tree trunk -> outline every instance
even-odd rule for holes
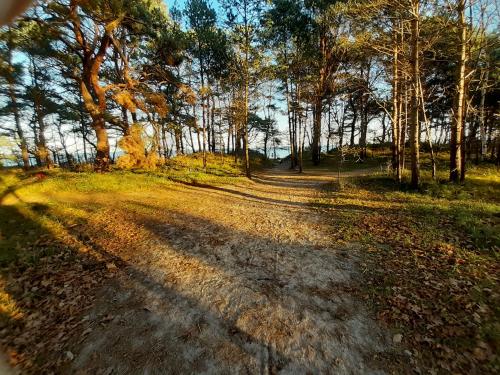
[[[81,22],[78,12],[79,5],[77,1],[70,1],[70,15],[69,19],[72,24],[76,42],[79,44],[83,51],[82,62],[82,77],[78,80],[83,101],[85,108],[92,119],[92,127],[95,132],[97,140],[94,167],[95,171],[108,171],[110,163],[110,150],[107,132],[105,125],[106,100],[105,89],[100,85],[99,78],[99,72],[107,51],[111,44],[111,40],[110,35],[119,24],[111,22],[106,25],[106,32],[101,36],[96,53],[87,47],[91,44],[85,40],[85,36],[81,30]]]
[[[49,151],[47,147],[45,135],[45,127],[44,116],[40,108],[38,108],[36,117],[37,117],[38,126],[38,130],[36,139],[37,155],[40,160],[42,166],[47,167],[45,168],[50,169],[52,165],[52,160],[51,160]]]
[[[294,107],[292,110],[292,139],[294,154],[295,165],[297,165],[297,160],[298,156],[297,153],[298,149],[297,142],[297,108],[295,108],[295,104],[294,102]]]
[[[367,137],[368,123],[367,102],[366,104],[367,96],[363,95],[362,103],[362,108],[360,128],[360,134],[359,145],[361,149],[361,154],[360,154],[362,159],[365,159],[367,155]]]
[[[342,149],[343,147],[343,141],[345,125],[345,109],[343,112],[342,119],[339,125],[339,149]]]
[[[302,111],[301,106],[300,104],[301,100],[300,81],[297,85],[297,100],[298,122],[298,159],[299,173],[303,173],[303,151],[304,141],[303,143],[305,129],[302,129]]]
[[[90,84],[90,78],[82,80],[80,86],[85,107],[88,111],[92,119],[92,127],[95,132],[97,141],[96,146],[96,155],[94,163],[94,167],[96,171],[108,171],[110,162],[110,149],[107,131],[105,125],[104,113],[106,109],[106,105],[104,92],[99,95],[98,104],[95,103],[90,93],[88,87],[92,86],[96,91],[96,86],[100,86],[97,80],[97,75],[92,78],[95,84]]]
[[[349,97],[349,103],[351,107],[352,113],[351,129],[350,140],[350,147],[354,147],[355,143],[355,130],[357,119],[357,110],[354,99],[353,98],[351,94]]]
[[[207,112],[206,104],[205,102],[203,88],[204,90],[204,78],[202,61],[200,58],[201,74],[200,72],[201,77],[202,93],[201,97],[202,111],[202,132],[203,134],[202,139],[202,143],[203,167],[206,172],[207,164],[207,158],[206,154],[207,150]]]
[[[245,169],[246,177],[250,179],[251,179],[250,162],[249,155],[248,132],[248,109],[249,101],[248,94],[249,89],[248,84],[249,84],[248,79],[245,83],[245,121],[243,129],[244,133],[243,136],[244,136],[243,140]]]
[[[188,128],[189,136],[191,151],[193,153],[195,153],[194,141],[193,137],[192,130],[191,128]]]
[[[169,152],[167,142],[167,133],[165,124],[162,124],[161,129],[161,140],[163,148],[163,157],[165,160],[168,159],[169,155]]]
[[[243,141],[244,145],[245,160],[245,172],[247,178],[251,179],[250,161],[249,154],[248,131],[249,105],[249,95],[250,73],[249,59],[250,39],[250,34],[249,26],[245,15],[245,62],[244,103],[244,126],[243,133],[244,137]]]
[[[228,126],[227,143],[227,153],[230,154],[231,150],[231,141],[233,137],[232,135],[233,131],[233,126],[231,123],[231,121],[229,121]]]
[[[207,165],[206,146],[207,142],[206,125],[205,119],[205,115],[203,112],[202,131],[202,153],[203,163],[203,167],[206,173]],[[204,108],[203,111],[204,113]]]
[[[82,134],[83,151],[85,163],[88,163],[87,142],[87,124],[85,123],[83,106],[82,98],[80,96],[79,101],[79,105],[78,110],[79,114],[80,130]]]
[[[330,149],[331,128],[331,101],[329,101],[328,106],[328,115],[327,128],[328,132],[327,141],[326,153],[328,154],[328,153]]]
[[[200,131],[197,120],[196,105],[197,104],[193,103],[192,107],[194,123],[194,126],[196,130],[197,140],[198,149],[197,152],[199,152],[202,150],[201,143]]]
[[[183,154],[182,150],[181,141],[181,137],[180,133],[176,128],[174,131],[175,144],[176,148],[176,155],[178,156]]]
[[[109,144],[108,135],[105,126],[105,122],[103,118],[94,120],[93,127],[95,131],[97,140],[96,148],[95,167],[96,171],[105,171],[109,170],[110,152],[110,148]]]
[[[420,181],[419,149],[420,135],[419,112],[419,30],[419,0],[413,0],[412,7],[413,17],[411,21],[411,57],[412,79],[411,116],[410,138],[411,152],[411,186],[414,188],[418,188]]]
[[[399,109],[401,126],[400,137],[400,156],[399,161],[401,174],[405,170],[406,154],[406,143],[408,128],[408,89],[407,78],[405,75],[404,84],[401,84],[399,89],[400,95],[400,104]],[[404,87],[404,96],[402,91]],[[404,105],[404,112],[403,109],[403,103]],[[404,114],[404,118],[402,117]]]
[[[399,97],[398,88],[399,84],[398,75],[399,75],[398,68],[398,46],[396,41],[393,52],[393,69],[392,92],[392,117],[391,121],[392,129],[392,168],[396,173],[396,177],[399,182],[401,182],[401,173],[399,160],[400,148],[400,133],[401,131],[400,126],[399,103],[398,101]]]
[[[321,128],[322,106],[322,100],[320,95],[317,93],[314,101],[313,116],[313,123],[312,146],[312,150],[311,148],[312,156],[312,161],[314,165],[319,165],[320,161],[320,142]]]
[[[266,132],[264,136],[264,156],[266,160],[268,158],[267,153],[268,138],[268,134],[270,133]]]
[[[210,112],[211,113],[210,101],[208,95],[207,96],[205,100],[206,102],[205,112],[206,111],[205,116],[206,114],[206,120],[207,140],[207,148],[208,152],[212,152],[212,128]]]
[[[294,147],[293,131],[292,126],[291,111],[290,98],[290,94],[288,84],[288,76],[287,74],[285,81],[285,91],[287,104],[287,108],[288,128],[289,132],[290,152],[291,164],[289,168],[294,169],[296,165],[295,154],[296,151]]]
[[[14,117],[15,125],[15,132],[19,140],[19,146],[21,151],[21,155],[23,163],[23,169],[28,170],[30,166],[29,160],[29,156],[27,142],[21,124],[19,111],[15,89],[15,80],[13,75],[9,74],[7,79],[8,81],[8,86],[9,96],[11,101],[12,107],[12,112]],[[7,57],[9,67],[13,72],[12,65],[12,40],[10,37],[7,42],[7,50],[8,48]],[[10,26],[9,29],[9,37],[10,35]]]
[[[38,127],[37,131],[35,131],[35,141],[37,158],[40,162],[41,166],[43,166],[50,170],[52,163],[49,151],[46,143],[45,132],[46,128],[44,119],[46,115],[43,110],[41,101],[43,93],[39,85],[39,76],[38,67],[36,66],[34,58],[31,58],[31,62],[33,70],[33,81],[35,89],[33,93],[33,101],[35,116]]]
[[[483,79],[481,90],[480,111],[480,118],[479,122],[480,130],[480,141],[481,143],[480,148],[480,160],[483,161],[487,153],[487,142],[485,120],[485,103],[486,89],[489,77],[489,67],[487,64],[486,68],[485,75]]]
[[[130,133],[130,127],[127,109],[127,108],[123,106],[121,107],[122,117],[122,131],[124,136],[129,135]]]
[[[216,151],[216,143],[215,124],[215,104],[214,95],[212,95],[210,96],[211,100],[211,126],[212,140],[212,144],[211,149],[212,147],[212,152],[215,153]]]
[[[382,145],[385,144],[387,133],[387,129],[386,118],[387,116],[385,110],[382,115],[381,126],[382,124],[382,130],[381,143]]]
[[[458,182],[462,174],[460,169],[462,164],[461,159],[462,149],[462,142],[464,130],[464,121],[463,117],[464,113],[465,85],[466,48],[466,40],[467,36],[466,32],[465,15],[465,0],[458,0],[457,6],[457,10],[459,21],[458,29],[459,33],[459,57],[457,69],[456,89],[453,120],[451,129],[450,152],[450,181]]]
[[[299,126],[298,130],[299,146],[298,158],[299,164],[298,162],[299,169],[299,173],[303,173],[303,156],[304,136],[305,128],[303,131],[302,128],[302,117],[299,113],[298,126]]]
[[[12,106],[12,110],[14,117],[15,124],[16,134],[19,139],[19,146],[21,151],[21,155],[23,163],[23,169],[28,170],[30,166],[29,161],[29,156],[27,142],[25,137],[24,132],[21,126],[19,111],[17,105],[17,99],[15,93],[13,81],[9,81],[9,95],[11,100]]]

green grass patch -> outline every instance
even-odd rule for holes
[[[424,368],[435,369],[451,362],[458,373],[471,373],[471,368],[480,373],[497,373],[498,362],[490,355],[500,344],[500,315],[498,295],[498,264],[500,245],[500,173],[495,166],[487,163],[469,167],[464,184],[449,183],[446,165],[446,156],[443,152],[439,158],[437,178],[433,181],[429,170],[428,155],[423,154],[422,184],[418,190],[410,188],[408,172],[404,173],[402,184],[397,183],[390,174],[379,171],[369,176],[346,177],[341,186],[334,185],[325,191],[328,216],[336,233],[331,234],[334,240],[359,242],[363,244],[366,282],[365,291],[376,307],[379,318],[391,326],[402,330],[407,345],[420,353],[419,362]],[[365,169],[360,163],[357,169]]]
[[[50,216],[51,209],[68,211],[71,207],[65,207],[60,201],[56,208],[50,195],[64,193],[70,194],[87,193],[125,193],[152,192],[172,186],[177,182],[181,183],[218,185],[234,183],[246,183],[241,162],[233,157],[207,154],[207,169],[203,168],[202,155],[181,156],[172,159],[163,167],[155,171],[139,170],[114,170],[108,173],[72,172],[58,169],[26,172],[14,169],[0,171],[0,267],[5,267],[22,257],[30,264],[50,251],[50,246],[39,246],[41,238],[48,235],[57,225],[57,218]],[[254,158],[254,168],[261,168],[266,165],[262,159]],[[87,210],[92,210],[92,205],[87,205]]]

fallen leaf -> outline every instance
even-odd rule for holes
[[[107,263],[106,266],[107,269],[110,270],[116,270],[117,268],[117,267],[114,263],[110,262],[112,263]]]
[[[403,335],[399,333],[393,336],[393,343],[398,344],[402,342]]]

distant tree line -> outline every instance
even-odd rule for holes
[[[0,134],[14,144],[13,156],[26,170],[33,164],[49,168],[54,164],[93,163],[96,171],[106,171],[115,160],[124,167],[156,167],[174,154],[220,152],[241,157],[250,176],[249,145],[259,145],[266,156],[275,155],[277,146],[289,145],[291,168],[302,167],[304,149],[309,149],[313,164],[320,164],[322,151],[357,146],[362,161],[370,144],[389,144],[392,151],[392,170],[399,181],[407,164],[405,157],[409,148],[412,185],[418,186],[420,178],[420,147],[429,148],[435,173],[434,151],[438,148],[450,151],[450,180],[459,181],[465,179],[466,161],[500,160],[499,103],[500,99],[498,9],[493,0],[450,1],[390,0],[329,1],[325,0],[223,0],[213,5],[207,0],[187,0],[184,9],[168,8],[162,0],[41,0],[14,23],[0,29]],[[286,118],[287,132],[279,132],[277,119]],[[126,153],[117,159],[117,148]]]

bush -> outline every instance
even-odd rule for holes
[[[138,124],[133,124],[130,129],[130,133],[121,139],[118,144],[121,149],[125,152],[125,155],[120,156],[117,161],[117,167],[124,169],[155,169],[159,163],[159,158],[153,146],[148,149],[147,150],[145,136],[144,138],[142,127]]]

